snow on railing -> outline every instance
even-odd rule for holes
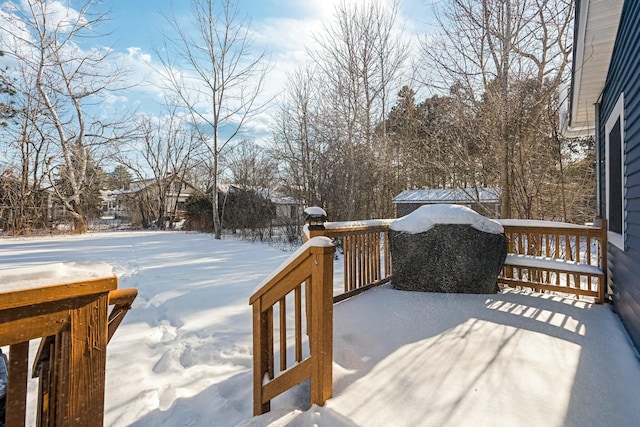
[[[606,293],[607,245],[606,222],[602,219],[597,226],[589,226],[547,221],[511,220],[499,220],[504,228],[508,243],[508,254],[498,282],[505,285],[518,287],[522,286],[542,291],[552,291],[590,297],[599,303],[604,302]]]
[[[333,259],[335,247],[328,238],[315,237],[310,239],[260,285],[249,301],[253,308],[254,404],[254,415],[260,415],[270,410],[270,400],[285,391],[310,378],[310,403],[321,405],[332,396],[333,301]],[[295,361],[291,366],[287,362],[287,307],[290,303],[294,306],[294,343]],[[276,376],[274,344],[279,347],[279,370]],[[278,322],[274,324],[274,309],[278,306]],[[303,341],[303,329],[308,334],[308,341]],[[273,331],[277,328],[279,333]]]

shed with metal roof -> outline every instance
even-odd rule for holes
[[[396,218],[409,214],[421,206],[435,204],[457,204],[466,206],[483,215],[489,217],[498,217],[500,210],[500,189],[491,187],[483,187],[479,188],[436,189],[425,189],[405,190],[391,200],[395,206]]]

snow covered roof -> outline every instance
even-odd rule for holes
[[[269,197],[272,203],[280,205],[302,205],[302,203],[294,198],[294,197],[284,195],[280,193],[271,193]]]
[[[483,188],[447,189],[432,189],[410,190],[405,190],[392,199],[393,203],[418,203],[422,202],[439,203],[471,203],[479,201],[482,202],[499,202],[500,188],[485,187]]]

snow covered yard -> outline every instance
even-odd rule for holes
[[[119,277],[121,288],[137,287],[138,298],[108,347],[105,425],[110,426],[364,426],[490,426],[636,426],[640,421],[640,363],[611,307],[549,296],[533,296],[515,292],[493,295],[461,295],[401,292],[383,286],[334,306],[334,397],[323,407],[308,408],[305,384],[273,400],[271,413],[252,419],[252,350],[251,311],[248,300],[258,284],[291,254],[275,247],[232,240],[215,241],[210,235],[163,232],[116,232],[67,237],[0,240],[0,269],[32,266],[56,262],[107,262]]]

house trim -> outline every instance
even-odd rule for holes
[[[621,93],[614,107],[605,124],[605,162],[606,216],[609,224],[608,241],[624,252],[626,222],[626,203],[625,190],[626,186],[625,177],[625,128],[624,93]],[[621,232],[611,231],[611,228],[616,226],[612,220],[612,208],[610,200],[612,180],[616,180],[612,175],[611,159],[609,154],[611,146],[610,139],[610,135],[618,123],[620,138],[620,159],[621,207]]]

